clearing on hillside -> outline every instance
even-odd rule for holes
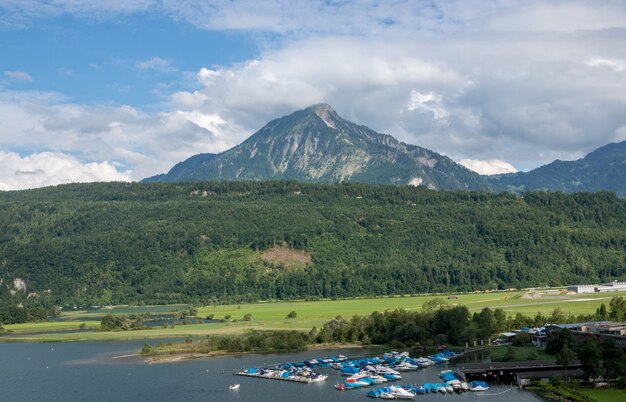
[[[276,246],[261,253],[261,260],[271,266],[287,268],[302,268],[311,262],[312,259],[310,254],[303,251],[290,249],[289,247],[283,246]]]

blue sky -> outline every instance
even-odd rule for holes
[[[17,29],[0,32],[0,50],[4,56],[0,61],[0,71],[27,71],[34,81],[14,80],[4,80],[5,88],[19,90],[35,89],[39,91],[57,92],[78,103],[100,103],[129,104],[149,107],[160,100],[153,91],[160,90],[165,94],[180,89],[187,89],[195,84],[185,81],[184,72],[194,73],[204,66],[228,65],[254,58],[258,52],[258,44],[245,32],[204,30],[187,23],[176,22],[159,14],[142,13],[113,20],[90,20],[70,15],[64,15],[58,18],[42,20],[27,29]]]
[[[328,102],[341,116],[406,141],[438,151],[481,173],[527,170],[557,159],[575,159],[606,143],[626,140],[626,2],[619,0],[594,1],[576,0],[451,0],[429,1],[405,0],[0,0],[0,161],[0,190],[26,188],[74,181],[135,180],[166,171],[175,163],[200,152],[220,152],[235,146],[272,119],[316,103]]]

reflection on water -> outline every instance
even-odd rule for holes
[[[50,344],[0,344],[0,400],[5,401],[170,401],[176,400],[193,401],[216,401],[229,400],[252,401],[292,401],[296,398],[298,402],[321,401],[367,401],[366,390],[336,391],[332,386],[343,379],[338,372],[331,369],[324,369],[331,377],[323,384],[301,384],[233,376],[231,372],[247,367],[265,365],[281,362],[295,361],[341,353],[349,356],[356,354],[355,350],[311,351],[293,354],[274,354],[219,357],[168,364],[146,364],[140,359],[128,356],[140,349],[145,342],[156,344],[159,340],[144,341],[60,343]],[[436,394],[415,397],[431,400],[488,401],[506,400],[510,402],[541,401],[541,399],[528,392],[513,389],[503,394],[498,394],[509,389],[511,385],[496,385],[490,389],[488,396],[471,393],[448,395]],[[402,374],[404,378],[399,383],[418,384],[435,381],[445,365]],[[238,391],[230,391],[227,386],[234,382],[242,384]],[[481,359],[478,355],[469,359]]]

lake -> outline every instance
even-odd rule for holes
[[[320,370],[331,375],[326,382],[319,384],[301,384],[235,376],[231,373],[242,368],[282,362],[290,362],[342,353],[349,356],[364,352],[360,350],[316,350],[299,353],[215,357],[176,363],[148,365],[138,358],[118,357],[135,353],[147,341],[127,341],[119,342],[36,343],[0,343],[0,401],[64,401],[225,401],[229,400],[250,401],[367,401],[366,389],[340,392],[334,389],[333,385],[343,380],[338,371],[331,369]],[[484,394],[469,392],[451,395],[432,394],[417,396],[415,400],[452,401],[496,401],[505,399],[510,402],[542,401],[530,392],[512,389],[501,395],[493,395],[511,388],[511,385],[496,385]],[[437,382],[439,372],[447,366],[439,366],[401,374],[403,378],[398,384],[419,384],[427,382]],[[240,390],[228,391],[228,384],[241,383]],[[151,340],[147,343],[155,344],[160,341]]]

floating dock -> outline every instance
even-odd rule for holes
[[[292,382],[303,383],[316,383],[324,381],[327,379],[327,375],[319,375],[313,378],[301,376],[294,376],[284,377],[276,375],[269,374],[249,373],[245,371],[239,371],[234,373],[234,375],[249,377],[275,380]]]

